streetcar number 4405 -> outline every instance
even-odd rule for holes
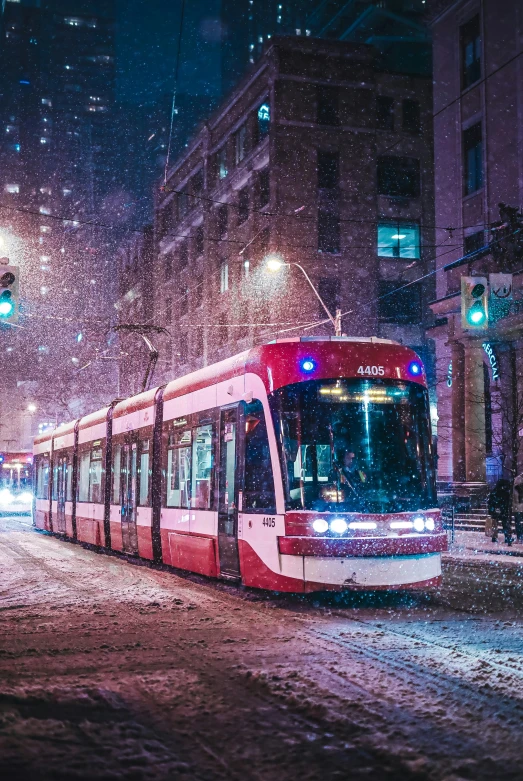
[[[361,375],[384,376],[385,373],[384,366],[370,365],[365,366],[361,365],[357,370],[357,374]]]

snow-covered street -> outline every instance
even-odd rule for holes
[[[104,555],[35,531],[28,517],[0,518],[1,626],[0,653],[0,776],[10,781],[50,779],[252,779],[282,781],[301,779],[522,779],[523,754],[523,625],[518,615],[522,599],[520,559],[507,565],[447,557],[442,592],[425,597],[313,596],[305,598],[274,596],[133,563],[119,557]]]

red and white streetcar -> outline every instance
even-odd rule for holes
[[[293,592],[350,589],[420,589],[438,585],[441,575],[441,553],[448,545],[436,504],[435,477],[425,372],[417,355],[407,347],[378,338],[315,337],[280,340],[260,346],[40,435],[35,441],[35,526],[64,536],[205,575],[237,580],[250,587]]]

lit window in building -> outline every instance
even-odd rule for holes
[[[296,28],[296,35],[299,36],[301,35],[301,30],[300,28]]]
[[[42,206],[39,207],[39,212],[42,214],[48,215],[51,213],[49,208]]]
[[[50,260],[50,256],[45,255],[41,255],[43,256],[40,256],[40,261],[44,263],[48,263]]]
[[[42,105],[45,105],[49,107],[52,107],[52,102],[51,100],[46,98],[42,98],[41,101]]]
[[[45,137],[41,137],[40,139],[40,143],[42,144],[46,144],[48,143],[48,139]]]
[[[227,262],[222,262],[220,269],[220,292],[222,293],[226,292],[229,288],[229,267]]]
[[[218,175],[220,179],[226,178],[228,174],[227,159],[227,149],[225,145],[217,152],[217,159]]]
[[[268,135],[270,128],[270,106],[266,101],[259,106],[257,113],[258,129],[258,134],[260,141]]]
[[[377,254],[382,257],[403,258],[420,258],[419,235],[419,226],[414,224],[400,223],[379,223],[377,231]]]
[[[84,21],[80,19],[75,17],[66,17],[64,20],[65,23],[71,26],[81,26],[83,22]]]
[[[41,295],[46,295],[48,292],[48,287],[44,286],[41,286],[40,291]]]
[[[20,191],[20,185],[16,184],[6,184],[4,188],[5,192],[12,194],[18,194]]]
[[[41,225],[40,228],[40,232],[43,233],[48,233],[52,230],[50,226],[45,225]]]
[[[263,36],[259,35],[261,36],[258,36],[258,43],[262,44],[263,42]]]
[[[21,145],[19,143],[15,143],[13,146],[14,151],[19,152],[21,151]]]
[[[62,191],[64,196],[68,196],[71,195],[72,191],[71,189],[67,188],[63,188],[63,190]]]
[[[51,195],[51,188],[47,187],[41,187],[40,189],[40,193],[44,194]]]

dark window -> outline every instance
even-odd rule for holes
[[[247,128],[245,124],[235,133],[235,161],[237,165],[245,158],[247,151],[246,141],[247,139]]]
[[[204,183],[204,173],[202,168],[194,175],[191,181],[193,195],[198,195],[202,192]]]
[[[420,192],[420,169],[419,160],[413,158],[390,156],[386,156],[378,158],[378,190],[379,194],[394,197],[414,198],[419,196]]]
[[[339,91],[337,87],[325,86],[319,86],[317,89],[317,123],[324,125],[339,125]]]
[[[319,209],[318,212],[318,250],[322,252],[333,253],[338,253],[340,250],[340,220],[338,214]]]
[[[165,303],[165,310],[164,308],[165,316],[165,320],[168,324],[172,322],[172,298],[166,298]]]
[[[267,429],[262,403],[256,400],[245,406],[245,477],[243,499],[243,511],[272,513],[276,512],[274,483]]]
[[[188,311],[188,289],[187,285],[182,285],[180,288],[180,293],[181,293],[179,301],[179,309],[180,315],[185,315]]]
[[[464,163],[464,184],[465,194],[470,194],[480,189],[483,185],[483,161],[482,134],[481,123],[478,123],[463,131]]]
[[[194,330],[192,341],[192,352],[194,357],[202,357],[204,348],[203,335],[203,328],[197,326]]]
[[[36,456],[35,460],[36,478],[36,497],[40,499],[49,499],[49,482],[50,460],[48,454]]]
[[[248,187],[244,187],[239,193],[238,198],[238,224],[242,224],[248,219],[249,215],[249,191]]]
[[[419,134],[421,130],[421,122],[420,105],[418,101],[409,99],[405,99],[402,104],[403,124],[403,130],[413,133]]]
[[[261,171],[259,178],[259,202],[260,208],[268,204],[270,200],[270,183],[269,170],[270,169],[266,168]]]
[[[480,231],[468,235],[464,237],[464,253],[465,255],[476,251],[485,246],[484,235],[484,231]]]
[[[263,140],[268,135],[270,128],[270,107],[268,102],[264,102],[258,107],[257,114],[256,134],[258,142]]]
[[[196,228],[195,237],[195,254],[197,258],[202,255],[204,251],[204,229],[202,224]]]
[[[179,358],[181,363],[185,363],[187,361],[188,351],[188,342],[187,333],[181,333],[179,336]]]
[[[318,150],[317,164],[318,166],[318,187],[322,189],[333,189],[339,186],[339,152],[329,152]]]
[[[186,268],[188,261],[188,242],[186,239],[181,242],[179,250],[179,262],[180,268]]]
[[[222,238],[226,235],[228,228],[228,208],[227,204],[223,204],[217,208],[216,213],[216,223],[218,238]]]
[[[417,324],[421,323],[422,312],[421,309],[421,288],[418,283],[412,284],[404,288],[405,282],[391,281],[382,281],[379,282],[379,292],[378,313],[379,319],[386,322],[390,322],[402,324]]]
[[[228,329],[226,325],[227,321],[226,315],[220,315],[217,324],[218,326],[216,330],[217,332],[217,342],[219,346],[223,345],[227,342],[228,338]]]
[[[394,131],[394,107],[395,103],[394,99],[386,96],[377,96],[377,109],[376,124],[378,129],[390,131]]]
[[[462,72],[462,85],[464,89],[477,81],[481,78],[481,51],[480,18],[478,14],[461,27],[461,50]]]
[[[164,259],[164,276],[165,280],[171,279],[173,275],[173,260],[172,255],[166,255]]]
[[[197,277],[196,276],[194,286],[192,290],[192,304],[193,308],[197,308],[201,306],[203,301],[203,278],[201,275]]]
[[[318,284],[318,291],[320,296],[330,313],[334,316],[339,303],[338,295],[339,287],[339,280],[331,278],[320,278]],[[319,303],[319,315],[321,319],[324,319],[326,315],[325,311]]]
[[[186,190],[179,191],[177,196],[178,200],[178,216],[179,220],[182,220],[186,214],[188,210],[188,194]]]

